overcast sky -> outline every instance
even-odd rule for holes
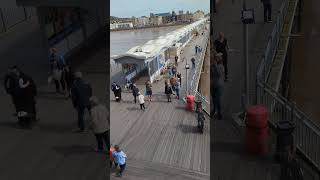
[[[173,10],[177,12],[177,11],[182,10],[186,11],[188,10],[193,12],[199,9],[205,11],[207,14],[210,10],[210,0],[110,0],[110,14],[111,16],[122,17],[130,17],[134,16],[138,17],[143,16],[149,16],[151,12],[152,13],[161,13],[170,12]]]

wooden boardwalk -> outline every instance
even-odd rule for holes
[[[128,156],[126,179],[151,179],[147,177],[168,177],[165,179],[209,179],[210,165],[210,128],[209,117],[205,122],[205,129],[203,134],[198,133],[197,128],[197,121],[195,113],[186,111],[184,102],[173,97],[171,103],[168,103],[164,92],[164,79],[153,84],[154,100],[151,102],[146,101],[146,111],[140,110],[139,104],[134,104],[132,94],[129,92],[122,95],[123,101],[119,103],[111,100],[110,104],[111,120],[111,143],[120,145]],[[194,52],[194,44],[201,42],[202,36],[191,41],[189,46],[185,46],[184,55],[189,64],[191,57]],[[180,71],[185,78],[184,61],[178,65],[178,71]],[[143,94],[145,92],[145,88],[142,82],[138,81],[138,87]],[[111,99],[115,96],[110,93]],[[182,87],[184,84],[182,79]]]

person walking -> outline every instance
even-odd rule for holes
[[[74,108],[77,110],[78,116],[78,128],[75,130],[73,131],[78,132],[84,132],[85,128],[84,115],[86,108],[90,114],[91,107],[90,104],[90,100],[89,100],[92,95],[92,89],[89,83],[84,81],[82,78],[82,73],[80,72],[76,72],[75,75],[75,79],[73,85],[71,89],[72,100]]]
[[[37,117],[36,108],[36,104],[37,88],[35,83],[31,77],[25,74],[19,69],[16,67],[14,71],[18,78],[19,87],[20,91],[20,95],[18,97],[20,102],[18,111],[21,112],[27,112],[27,118],[23,119],[28,121],[26,122],[20,122],[20,125],[25,126],[23,127],[31,128],[31,124],[34,122],[38,121]]]
[[[180,72],[177,72],[177,76],[178,80],[180,83],[181,86],[182,78],[181,80],[182,76]]]
[[[198,51],[198,46],[196,44],[195,49],[195,55],[197,55]]]
[[[217,119],[221,120],[222,119],[221,106],[221,102],[223,90],[223,85],[224,83],[223,78],[224,68],[222,64],[222,60],[221,56],[216,56],[216,62],[214,62],[213,69],[213,101],[214,109],[213,107],[214,116],[217,115]]]
[[[271,0],[261,0],[262,4],[263,2],[264,12],[264,22],[267,23],[271,23],[272,21],[271,15],[272,9],[272,5]]]
[[[224,68],[225,72],[224,70],[225,81],[228,81],[228,56],[227,52],[229,48],[228,47],[227,38],[226,40],[225,36],[223,32],[220,32],[219,35],[218,39],[217,39],[214,41],[214,45],[216,49],[217,54],[218,53],[222,53],[222,60]]]
[[[192,57],[191,60],[192,64],[192,68],[195,68],[195,57]]]
[[[197,118],[198,122],[198,128],[202,134],[203,132],[204,124],[205,116],[202,108],[198,108],[197,112],[198,116]]]
[[[148,100],[151,101],[152,101],[152,86],[150,80],[148,80],[145,85],[146,85],[146,95],[148,96]]]
[[[175,78],[176,76],[177,70],[176,66],[173,66],[172,69],[172,74]]]
[[[103,152],[104,150],[104,143],[107,151],[110,149],[110,142],[109,137],[110,124],[107,117],[109,116],[109,114],[108,110],[105,106],[100,103],[97,97],[94,96],[90,98],[91,108],[91,125],[97,141],[97,147],[95,150],[98,152]]]
[[[177,99],[180,99],[180,82],[178,81],[176,81],[175,88]]]
[[[144,96],[139,92],[138,93],[138,97],[141,110],[145,110],[146,109],[144,104],[145,104]]]
[[[55,83],[57,93],[61,93],[60,86],[62,87],[62,91],[64,94],[66,89],[65,84],[65,77],[64,79],[65,73],[65,69],[66,65],[65,61],[63,57],[57,54],[57,50],[54,48],[52,48],[51,51],[50,58],[49,56],[51,68],[51,73]]]
[[[69,98],[71,97],[71,89],[73,82],[75,78],[74,77],[74,73],[72,68],[70,67],[72,66],[66,65],[65,70],[64,76],[62,77],[66,78],[64,80],[66,84],[66,97]]]
[[[113,91],[115,98],[116,96],[116,89],[117,85],[116,82],[113,82],[111,86],[111,90]]]
[[[133,84],[132,91],[132,93],[134,97],[134,102],[136,105],[136,99],[138,95],[139,91],[139,90],[136,85],[137,84]]]
[[[171,98],[172,90],[168,82],[166,80],[165,82],[165,93],[167,96],[168,103],[169,102],[171,102]]]
[[[115,92],[116,96],[116,101],[121,101],[122,97],[122,90],[120,85],[116,84]]]
[[[178,63],[178,59],[179,59],[177,55],[175,57],[175,64],[177,67]]]
[[[18,111],[19,99],[19,88],[18,77],[13,71],[16,66],[12,66],[14,67],[10,67],[4,78],[4,87],[7,94],[11,96],[12,101],[15,108],[15,113],[19,112]]]
[[[119,145],[115,145],[114,149],[115,149],[112,154],[113,157],[115,162],[116,167],[118,167],[119,165],[120,168],[117,174],[118,177],[122,177],[124,171],[126,167],[126,163],[127,155],[120,149]]]

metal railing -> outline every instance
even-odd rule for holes
[[[195,96],[195,100],[197,101],[201,101],[203,111],[204,110],[209,116],[210,114],[210,103],[205,96],[203,96],[200,92],[196,91],[194,95]]]
[[[320,172],[320,127],[300,110],[296,106],[295,104],[289,101],[284,97],[267,84],[267,80],[272,67],[273,60],[276,54],[279,42],[283,28],[285,17],[285,13],[287,12],[288,6],[289,1],[285,1],[282,5],[279,11],[279,16],[268,41],[265,53],[258,67],[257,71],[256,80],[256,96],[257,104],[261,104],[267,107],[269,112],[269,121],[271,125],[275,128],[277,122],[284,120],[290,120],[295,123],[296,128],[294,132],[294,140],[298,151]]]
[[[6,32],[16,25],[21,23],[31,18],[31,17],[36,15],[36,11],[35,8],[27,7],[15,7],[13,8],[0,8],[0,33],[2,33]]]
[[[197,61],[196,67],[193,75],[192,78],[190,85],[190,94],[194,95],[195,93],[198,89],[198,87],[203,66],[204,61],[206,54],[209,41],[209,34],[210,33],[206,34],[206,39],[204,46],[205,48],[203,49],[201,54],[199,58],[199,61]]]

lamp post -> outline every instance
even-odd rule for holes
[[[254,15],[254,10],[252,9],[247,9],[246,4],[246,0],[243,0],[242,20],[243,24],[243,36],[244,58],[244,75],[245,79],[244,86],[244,98],[243,106],[247,106],[250,104],[249,89],[250,88],[249,83],[249,59],[248,54],[249,56],[248,49],[248,24],[252,24],[255,22]]]
[[[187,72],[189,68],[190,70],[190,66],[191,65],[187,64],[187,59],[186,61],[186,66],[185,64],[186,74],[186,95],[190,94],[189,93],[188,88],[188,72]]]

